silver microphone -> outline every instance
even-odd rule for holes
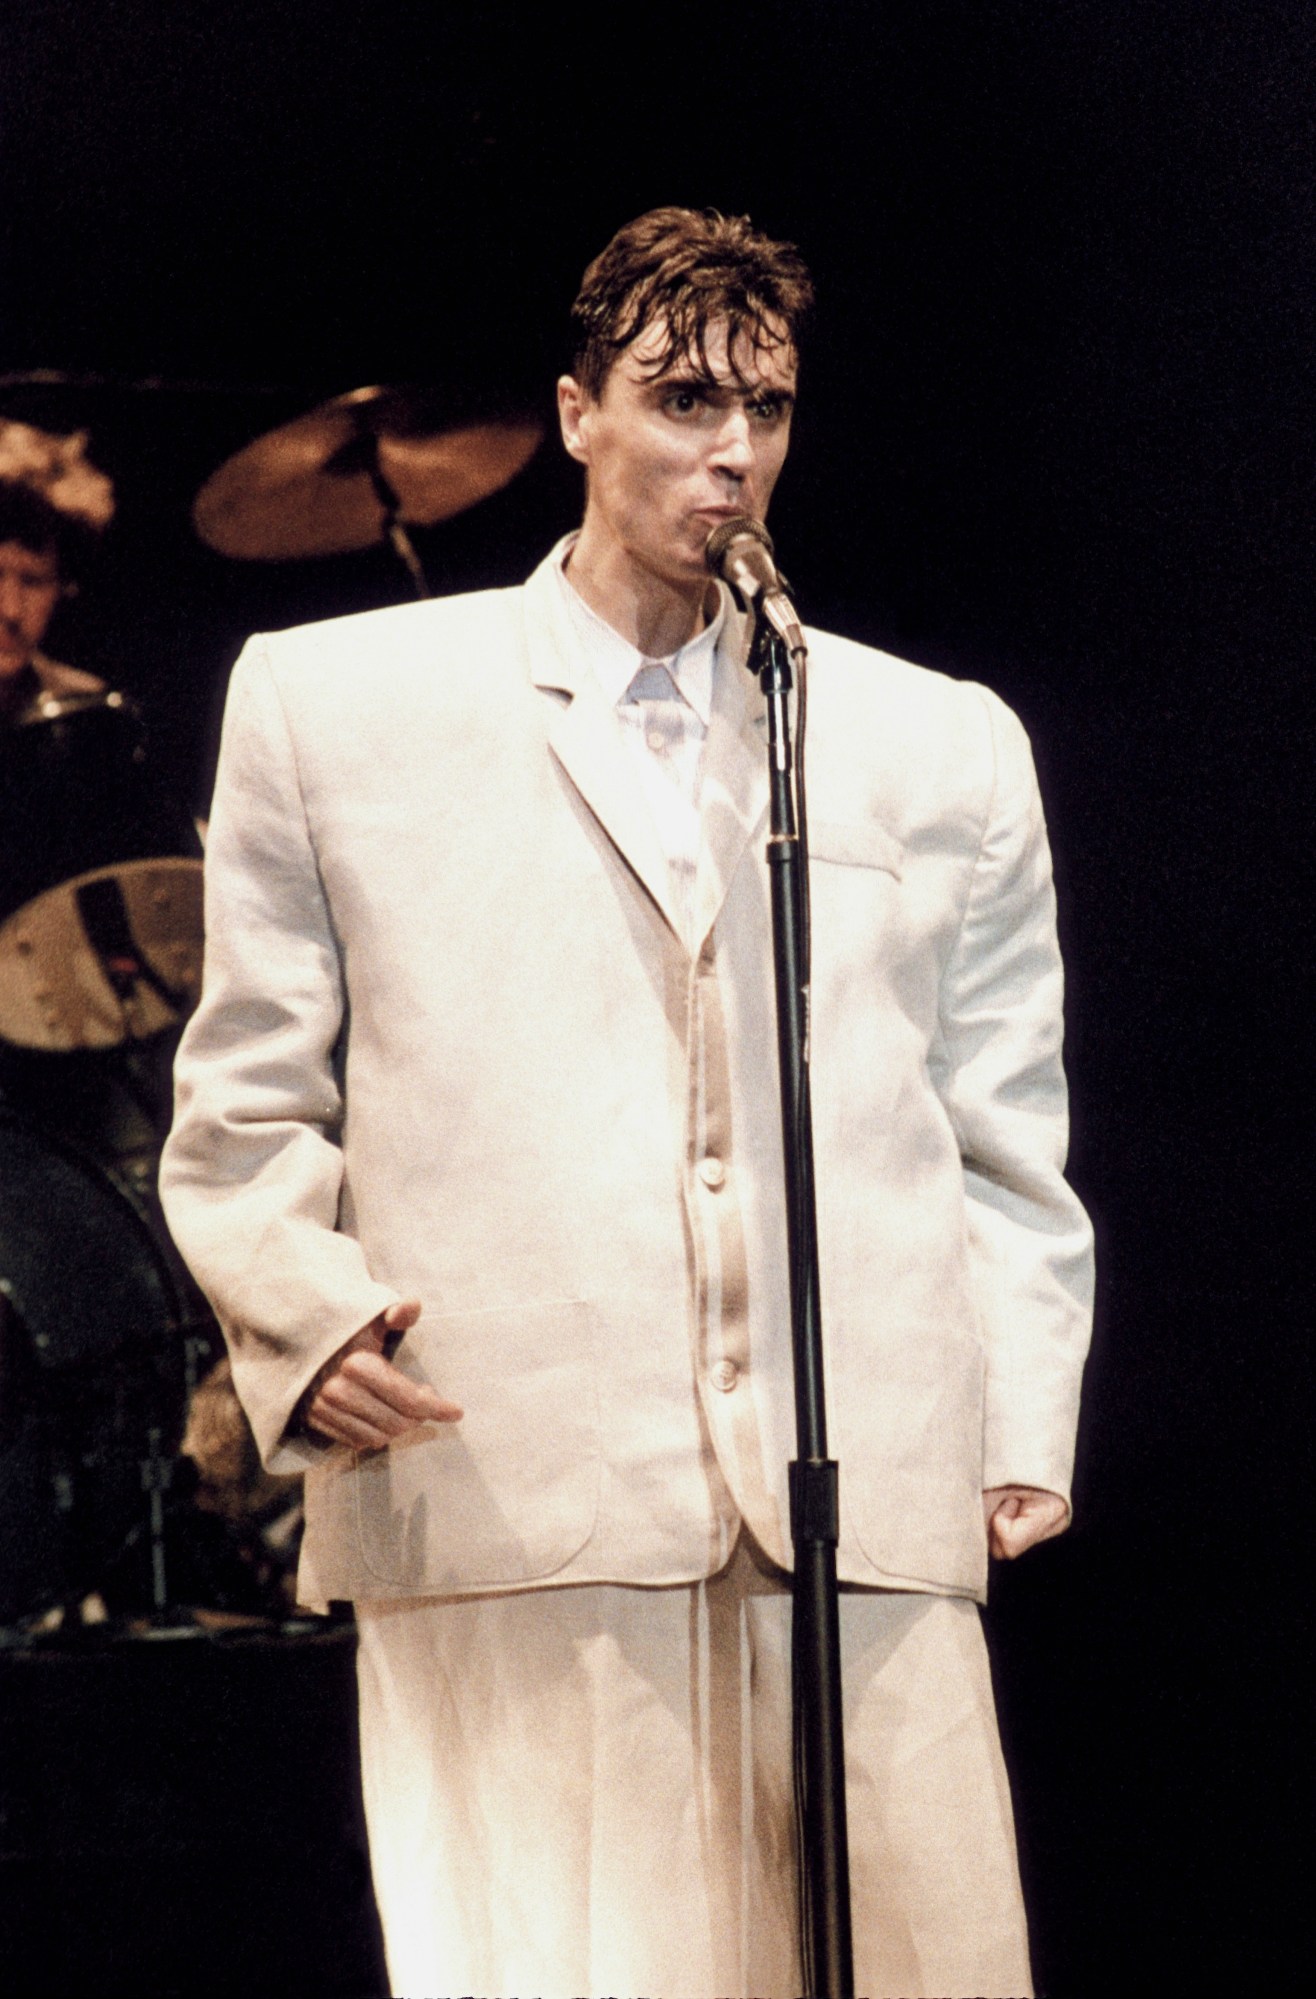
[[[773,560],[773,542],[763,523],[748,515],[722,521],[709,535],[705,550],[706,567],[730,586],[743,605],[772,625],[792,655],[807,651],[804,636],[788,592]]]

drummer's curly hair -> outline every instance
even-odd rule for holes
[[[571,314],[575,341],[573,375],[583,391],[597,399],[617,356],[654,320],[665,326],[665,346],[652,365],[652,375],[662,375],[678,356],[691,355],[703,372],[710,372],[705,343],[711,324],[726,321],[733,358],[739,336],[746,336],[756,350],[774,345],[783,333],[796,350],[815,298],[809,273],[794,244],[775,241],[755,229],[748,217],[725,217],[717,211],[667,206],[652,210],[622,227],[586,270]]]
[[[94,529],[80,519],[54,506],[43,494],[23,481],[0,478],[0,543],[15,542],[38,556],[54,550],[62,580],[69,584],[78,578],[95,550],[98,537]]]

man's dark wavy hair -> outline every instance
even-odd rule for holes
[[[95,530],[81,520],[54,507],[44,495],[21,481],[0,478],[0,544],[13,541],[37,555],[55,552],[61,577],[67,583],[76,578],[87,565],[98,539]]]
[[[725,320],[732,353],[741,334],[758,350],[774,345],[783,332],[796,352],[813,303],[813,284],[795,245],[771,239],[754,228],[748,217],[725,217],[718,212],[665,205],[625,224],[586,269],[572,312],[575,345],[573,375],[583,391],[597,400],[616,357],[653,321],[663,324],[667,340],[650,373],[661,376],[678,357],[690,354],[703,372],[710,372],[705,345],[710,325]]]

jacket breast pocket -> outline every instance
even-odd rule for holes
[[[815,1015],[820,1027],[829,1022],[828,1037],[842,1036],[863,1021],[865,1033],[871,1031],[871,1010],[900,953],[899,939],[905,900],[902,880],[906,854],[900,842],[875,820],[840,822],[821,819],[811,823],[809,833]]]
[[[810,818],[808,831],[810,860],[831,863],[836,865],[880,870],[900,881],[903,872],[904,850],[900,842],[876,821],[841,822]]]
[[[545,1579],[564,1567],[591,1537],[597,1516],[601,1459],[591,1306],[577,1300],[502,1307],[423,1320],[407,1335],[395,1357],[399,1367],[458,1403],[465,1413],[458,1423],[431,1425],[385,1450],[359,1455],[356,1470],[358,1533],[362,1556],[371,1574],[408,1592],[443,1593],[478,1587],[512,1586]]]

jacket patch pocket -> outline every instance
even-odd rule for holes
[[[597,1516],[601,1461],[591,1306],[581,1300],[521,1305],[424,1319],[406,1335],[395,1356],[398,1367],[460,1404],[465,1414],[457,1423],[429,1425],[387,1449],[359,1454],[356,1465],[358,1533],[363,1559],[372,1575],[405,1591],[440,1594],[479,1587],[516,1585],[547,1578],[565,1566],[591,1537]]]
[[[845,823],[811,819],[809,825],[809,859],[853,867],[878,869],[900,880],[902,875],[904,854],[902,844],[875,820]]]

